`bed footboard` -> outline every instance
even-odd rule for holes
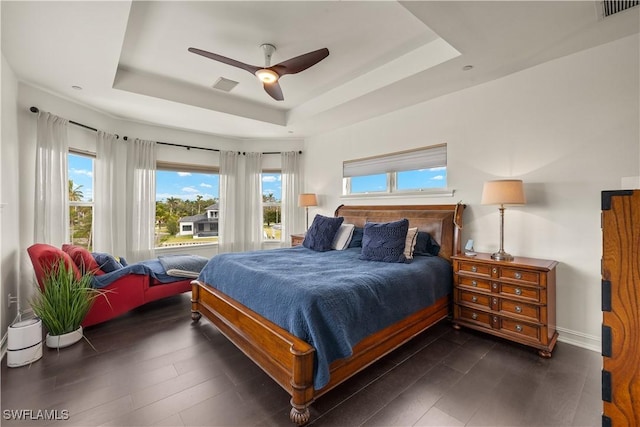
[[[192,319],[197,322],[202,314],[213,323],[222,333],[292,396],[291,401],[292,408],[290,414],[291,421],[302,426],[309,421],[310,414],[308,407],[314,400],[313,369],[315,349],[307,343],[290,334],[285,330],[214,288],[202,284],[195,280],[192,284]]]

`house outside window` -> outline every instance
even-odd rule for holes
[[[282,176],[280,171],[263,171],[261,180],[262,184],[262,198],[263,220],[263,240],[278,242],[282,240],[282,216],[281,212],[282,192]]]
[[[88,155],[73,152],[69,152],[68,157],[68,175],[69,197],[68,203],[69,213],[69,242],[74,245],[82,246],[92,251],[93,246],[93,220],[94,198],[94,158]]]
[[[208,244],[218,243],[219,207],[219,175],[217,169],[180,164],[161,163],[157,164],[156,179],[156,224],[155,229],[156,241],[155,248]]]
[[[442,194],[449,191],[447,187],[447,144],[440,144],[419,149],[393,153],[372,157],[347,161],[343,162],[343,195],[369,195],[403,193]]]

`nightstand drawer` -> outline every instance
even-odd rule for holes
[[[535,305],[526,304],[519,302],[505,299],[501,299],[501,305],[500,310],[504,313],[511,314],[523,317],[538,322],[540,321],[540,311],[539,307]]]
[[[500,279],[504,279],[517,280],[527,284],[540,285],[540,274],[536,272],[518,269],[506,268],[500,268]]]
[[[510,319],[506,318],[502,318],[501,325],[501,331],[521,335],[540,341],[540,327],[515,320]]]
[[[458,276],[458,285],[464,287],[471,289],[476,289],[481,290],[490,291],[491,289],[490,281],[482,279],[462,276]]]
[[[491,277],[491,266],[485,264],[460,262],[459,265],[458,271],[468,273],[475,275],[482,276]]]
[[[512,297],[516,297],[533,301],[538,302],[540,301],[540,289],[536,288],[529,287],[509,284],[502,283],[500,287],[500,293],[507,296]]]
[[[484,312],[463,307],[459,307],[461,320],[465,320],[466,321],[475,323],[480,324],[487,327],[491,327],[490,316],[489,314]]]
[[[471,292],[462,291],[460,290],[458,295],[460,303],[476,304],[485,307],[488,309],[491,309],[490,296]]]

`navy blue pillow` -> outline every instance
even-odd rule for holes
[[[105,273],[109,273],[117,270],[123,268],[123,265],[115,259],[112,255],[105,253],[92,253],[93,256],[96,262],[100,267],[101,270]]]
[[[303,241],[303,246],[309,249],[322,252],[331,250],[333,240],[344,219],[343,217],[328,217],[317,214],[314,218],[312,224],[307,232]]]
[[[364,229],[360,227],[355,227],[353,233],[352,238],[349,244],[348,248],[362,247],[362,241],[363,237]]]
[[[417,235],[416,244],[414,250],[414,255],[429,256],[438,256],[440,250],[440,246],[433,238],[429,233],[425,232],[419,231]]]
[[[404,253],[405,242],[408,230],[409,222],[406,218],[398,221],[385,223],[365,223],[360,259],[365,260],[387,262],[405,262],[406,260]]]

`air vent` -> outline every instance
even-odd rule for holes
[[[639,5],[640,1],[638,0],[602,0],[602,9],[603,17],[607,17]]]
[[[227,92],[230,92],[238,83],[239,82],[235,81],[221,77],[211,86],[215,89]]]

